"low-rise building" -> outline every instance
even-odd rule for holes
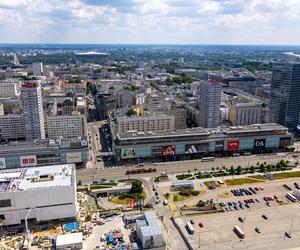
[[[0,116],[0,140],[22,140],[26,138],[25,131],[24,118],[22,114],[10,114],[6,115]]]
[[[42,139],[33,141],[13,142],[8,143],[0,145],[0,166],[3,168],[15,168],[24,167],[39,166],[60,164],[73,163],[79,166],[84,165],[89,158],[89,153],[87,141],[86,139],[81,139],[77,138],[69,139],[64,138],[56,140]]]
[[[281,125],[272,123],[261,124],[233,127],[228,127],[213,129],[204,129],[200,127],[190,128],[180,130],[152,131],[145,132],[129,131],[122,133],[113,133],[113,149],[117,160],[144,159],[148,159],[160,161],[186,159],[198,157],[212,156],[216,154],[227,155],[232,155],[235,153],[250,153],[273,152],[285,150],[289,145],[293,144],[293,135],[289,133],[287,128]]]
[[[47,130],[48,138],[53,139],[57,139],[61,137],[67,138],[82,137],[84,136],[84,117],[81,115],[71,115],[69,116],[48,116],[47,119]]]
[[[144,212],[144,218],[142,219],[136,220],[136,230],[137,236],[144,250],[145,249],[157,248],[165,246],[165,242],[161,228],[155,215],[153,211],[146,211],[148,212]]]
[[[248,125],[255,124],[260,124],[262,121],[262,113],[263,109],[261,104],[255,103],[236,103],[229,105],[229,119],[232,126]]]
[[[76,218],[76,177],[74,165],[69,164],[67,165],[61,165],[40,167],[3,170],[0,171],[0,216],[3,225],[14,225],[21,224],[27,216],[28,220],[32,220],[38,222],[55,220],[59,219]]]

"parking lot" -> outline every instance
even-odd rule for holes
[[[202,249],[210,249],[213,247],[217,249],[283,249],[300,245],[300,217],[299,202],[293,202],[285,197],[287,192],[292,192],[283,187],[284,183],[295,189],[294,182],[300,182],[300,178],[294,179],[275,181],[237,186],[225,187],[205,194],[199,198],[205,201],[212,199],[223,207],[225,212],[188,216],[177,219],[182,229],[195,249],[199,248],[199,244]],[[247,195],[243,191],[243,195],[234,196],[232,190],[236,190],[245,188],[249,190],[251,186],[257,194]],[[245,234],[245,237],[242,241],[233,231],[235,225],[240,227]],[[192,220],[194,224],[193,227],[196,232],[192,235],[188,233],[185,227],[187,222]],[[220,193],[226,192],[230,194],[224,198],[220,197]],[[291,238],[286,237],[284,232],[291,232]],[[249,209],[244,205],[248,203]],[[198,224],[202,223],[202,229]],[[258,228],[259,233],[254,229]],[[243,208],[240,207],[241,203]]]

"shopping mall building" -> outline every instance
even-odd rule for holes
[[[278,124],[270,123],[268,124],[263,124],[213,129],[204,129],[199,127],[173,131],[149,132],[145,132],[129,131],[125,133],[117,133],[113,135],[114,144],[113,146],[116,160],[126,161],[130,159],[150,159],[160,161],[187,159],[196,158],[219,155],[229,155],[251,153],[266,153],[282,151],[293,143],[293,135],[289,133],[287,128]]]
[[[32,141],[15,142],[11,142],[7,144],[0,145],[0,169],[11,168],[29,167],[49,165],[72,163],[79,167],[84,166],[86,162],[89,158],[89,153],[87,140],[78,138],[71,139],[62,139],[54,140],[44,139]]]

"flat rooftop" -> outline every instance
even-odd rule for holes
[[[75,167],[74,164],[65,164],[63,165],[55,165],[39,167],[0,170],[0,192],[13,192],[29,190],[38,189],[47,189],[57,187],[62,187],[75,185],[74,184]]]
[[[52,151],[58,149],[78,148],[82,148],[87,147],[87,143],[86,138],[73,138],[71,139],[67,138],[63,138],[61,139],[55,140],[43,139],[32,141],[18,141],[0,145],[0,154],[3,154],[8,153],[6,154],[22,153],[26,152],[27,153],[31,151],[32,151],[35,155],[37,151]]]
[[[147,132],[129,131],[125,133],[118,133],[117,136],[119,139],[123,139],[123,140],[128,138],[129,139],[140,138],[138,139],[145,138],[165,137],[183,136],[192,135],[197,135],[201,134],[209,136],[209,132],[206,130],[200,127],[196,127],[194,128],[184,129],[180,130],[170,131],[171,130],[161,131],[157,131],[153,132],[151,131]]]
[[[164,131],[147,132],[129,131],[125,133],[117,133],[117,138],[121,140],[132,140],[136,138],[140,139],[147,138],[171,137],[177,137],[206,135],[209,136],[214,136],[220,134],[227,135],[239,133],[256,132],[268,131],[276,133],[281,133],[288,134],[287,128],[281,125],[274,123],[268,123],[266,124],[260,124],[244,126],[228,127],[224,127],[213,129],[205,129],[201,127],[197,127],[177,130],[171,131],[170,130]]]

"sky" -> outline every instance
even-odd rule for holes
[[[300,0],[0,0],[0,43],[76,43],[117,44],[287,44],[300,45]]]

